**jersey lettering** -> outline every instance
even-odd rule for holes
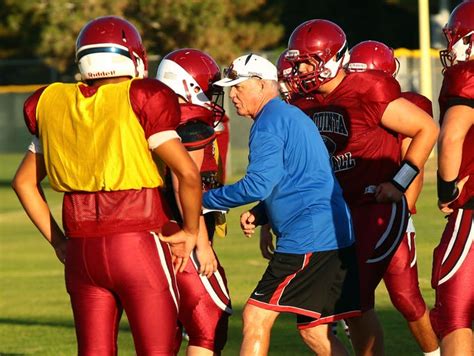
[[[348,136],[348,131],[344,119],[343,115],[335,112],[322,111],[324,112],[320,112],[314,113],[313,118],[314,121],[321,133],[326,132],[330,132],[338,134],[345,136]]]
[[[351,152],[347,152],[341,155],[331,156],[331,160],[334,172],[336,172],[348,170],[354,168],[356,165],[356,160],[352,158],[352,154]]]

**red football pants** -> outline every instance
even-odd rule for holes
[[[436,299],[435,306],[430,313],[430,317],[434,330],[440,339],[453,331],[463,328],[471,328],[474,320],[474,211],[459,209],[449,215],[447,224],[443,233],[440,244],[435,249],[433,255],[432,286],[436,291]]]
[[[426,305],[421,294],[419,287],[417,266],[416,257],[416,250],[415,239],[416,233],[410,217],[409,225],[401,243],[391,261],[383,278],[391,300],[396,309],[400,312],[407,321],[412,322],[421,318],[424,314],[426,310]]]
[[[68,241],[65,271],[67,290],[70,296],[75,323],[79,355],[116,355],[118,327],[122,311],[126,311],[134,341],[137,355],[173,355],[174,340],[177,328],[177,306],[179,302],[169,247],[160,241],[157,236],[149,232],[117,234],[93,238],[73,238]]]

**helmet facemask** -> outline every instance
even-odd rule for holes
[[[291,80],[291,76],[293,75],[293,64],[285,58],[288,51],[287,49],[281,53],[276,65],[277,69],[278,80],[280,96],[288,103],[299,91],[298,87],[295,86]]]
[[[443,31],[448,43],[447,49],[440,51],[440,59],[442,64],[445,69],[454,65],[459,62],[467,61],[473,53],[472,49],[473,43],[473,39],[474,31],[471,31],[464,36],[457,39],[457,37],[454,30],[449,28],[444,27]]]
[[[211,97],[211,101],[209,105],[209,109],[212,110],[214,117],[214,127],[217,127],[223,119],[225,114],[224,103],[224,91],[222,87],[214,86],[210,86],[212,92]]]
[[[347,41],[344,44],[336,54],[326,62],[316,54],[300,54],[298,50],[290,50],[287,52],[286,59],[294,64],[292,76],[289,76],[289,82],[301,90],[304,94],[308,94],[317,91],[321,85],[332,80],[337,75],[339,71],[347,62],[349,58],[348,54]],[[306,63],[314,67],[314,70],[307,73],[303,73],[299,72],[298,68],[301,63]]]

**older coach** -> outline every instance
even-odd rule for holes
[[[240,355],[264,355],[268,353],[271,327],[281,311],[297,314],[299,332],[308,346],[319,355],[345,355],[346,351],[343,346],[328,330],[328,322],[359,315],[358,278],[355,255],[353,233],[349,211],[343,199],[341,189],[333,175],[327,150],[312,121],[299,109],[282,101],[279,96],[276,67],[266,59],[252,53],[237,58],[225,72],[225,77],[214,85],[231,87],[229,95],[239,115],[253,119],[249,142],[249,162],[246,175],[237,183],[209,191],[203,198],[203,207],[211,209],[226,209],[254,202],[260,202],[253,209],[241,215],[241,226],[247,236],[251,235],[256,225],[269,222],[276,235],[276,250],[262,278],[248,300],[243,313],[243,340]]]

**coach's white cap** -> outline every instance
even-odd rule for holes
[[[262,57],[252,53],[239,57],[232,62],[231,66],[224,70],[224,78],[214,83],[214,85],[225,87],[235,85],[253,77],[257,77],[261,79],[278,81],[277,69],[273,63]]]

